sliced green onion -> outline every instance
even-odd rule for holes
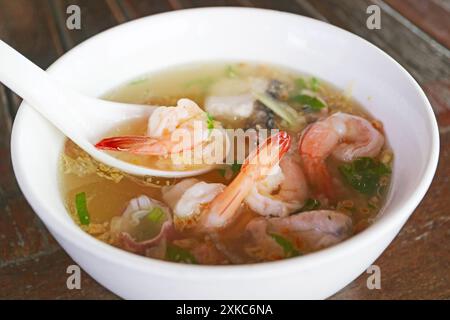
[[[280,235],[273,233],[269,235],[283,248],[286,257],[292,257],[300,255],[300,253],[294,246],[290,241]]]
[[[154,207],[148,214],[146,217],[149,220],[156,223],[161,221],[161,220],[165,215],[164,211],[159,207]]]
[[[176,262],[180,262],[193,264],[197,264],[197,262],[194,256],[187,250],[173,244],[169,244],[167,245],[166,254],[166,259],[170,261]]]
[[[81,224],[84,225],[89,225],[90,221],[90,217],[87,209],[86,192],[76,193],[75,200],[76,210]]]
[[[294,109],[287,104],[283,102],[277,100],[273,98],[269,95],[265,93],[260,93],[254,92],[254,97],[258,100],[277,115],[287,122],[291,126],[296,125],[299,120],[299,116],[295,109]]]

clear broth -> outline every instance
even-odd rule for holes
[[[109,224],[112,218],[121,215],[129,200],[139,195],[146,195],[151,198],[162,201],[161,187],[174,184],[180,180],[151,177],[133,177],[97,163],[70,141],[67,140],[62,158],[61,173],[61,187],[65,202],[75,221],[79,223],[74,200],[77,193],[85,192],[91,221],[89,226],[79,225],[87,232],[96,237],[113,245],[117,245],[109,235]],[[156,105],[175,105],[179,98],[190,98],[203,107],[205,98],[212,86],[223,78],[265,77],[292,84],[299,78],[311,79],[311,77],[282,67],[249,63],[204,63],[178,67],[165,70],[139,78],[108,93],[103,98],[112,101]],[[384,203],[387,186],[382,193],[370,199],[347,187],[340,189],[340,198],[334,203],[323,203],[321,209],[337,210],[352,218],[354,233],[357,233],[369,226]],[[186,233],[184,236],[199,242],[210,242],[213,237],[233,250],[239,252],[240,235],[248,222],[258,215],[244,205],[243,212],[231,227],[212,235],[199,235]],[[331,113],[340,111],[363,117],[371,121],[375,121],[357,102],[344,93],[320,80],[319,94],[329,107]],[[157,162],[155,158],[114,152],[117,157],[136,164],[165,169],[169,164],[162,162]],[[147,119],[126,124],[111,131],[109,135],[144,134]],[[225,178],[218,169],[197,177],[200,181],[229,184],[231,180]],[[327,162],[333,177],[339,177],[338,162],[330,158]],[[224,127],[237,128],[244,125],[238,121],[223,122]],[[220,263],[248,263],[259,262],[252,259],[244,259],[240,262],[225,260]],[[379,158],[391,153],[386,143]],[[239,88],[230,88],[230,94],[239,94]],[[314,251],[310,248],[302,248],[302,254]],[[384,184],[389,187],[389,179]]]

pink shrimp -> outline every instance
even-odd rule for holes
[[[143,136],[124,136],[107,138],[102,140],[96,144],[97,148],[104,150],[120,151],[144,155],[166,155],[181,152],[185,150],[191,150],[196,145],[205,142],[208,138],[210,133],[207,127],[207,123],[208,119],[206,113],[194,102],[188,99],[180,99],[175,107],[159,107],[149,116],[147,135]]]
[[[236,178],[228,185],[224,192],[219,194],[210,204],[207,214],[203,216],[204,223],[206,228],[215,227],[220,227],[226,224],[232,219],[242,202],[252,189],[255,183],[266,177],[273,167],[278,164],[283,155],[289,150],[290,144],[290,136],[285,132],[281,132],[269,138],[250,155],[244,162],[240,172]]]
[[[325,194],[329,198],[334,198],[334,190],[331,177],[325,162],[325,161],[331,153],[337,159],[345,162],[349,162],[361,157],[374,157],[379,153],[384,143],[384,136],[365,119],[357,116],[339,112],[334,114],[323,120],[314,123],[305,129],[301,137],[299,144],[299,152],[302,158],[306,175],[309,181],[317,192]]]
[[[263,216],[273,216],[284,217],[298,210],[303,207],[304,203],[308,196],[308,189],[307,182],[300,163],[298,154],[286,154],[281,160],[275,171],[264,179],[254,185],[251,192],[245,199],[246,204],[254,211]]]
[[[163,198],[172,200],[172,208],[174,212],[174,221],[177,228],[195,227],[200,230],[208,230],[219,229],[227,226],[235,219],[239,212],[239,208],[256,183],[267,176],[273,167],[277,165],[290,146],[290,136],[285,132],[279,132],[268,139],[246,158],[243,164],[240,172],[232,182],[227,186],[220,184],[210,184],[192,179],[185,180],[176,185],[163,189]]]

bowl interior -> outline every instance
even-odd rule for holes
[[[356,36],[324,23],[298,16],[261,10],[227,9],[214,9],[188,10],[180,12],[158,15],[128,23],[96,36],[67,53],[50,68],[51,74],[59,81],[89,96],[99,96],[120,84],[139,75],[179,64],[215,60],[267,62],[284,66],[322,78],[340,88],[351,90],[352,96],[384,124],[387,136],[395,154],[393,173],[393,183],[382,217],[368,230],[362,233],[361,237],[372,228],[385,228],[390,223],[394,224],[403,223],[423,196],[431,180],[437,161],[438,144],[437,127],[430,107],[422,91],[411,77],[394,61],[378,49]],[[53,232],[62,233],[65,229],[68,241],[87,241],[88,236],[79,231],[66,212],[58,186],[58,164],[64,137],[50,124],[25,103],[21,107],[14,126],[13,145],[13,159],[15,171],[22,189],[33,207]]]

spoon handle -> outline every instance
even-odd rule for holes
[[[24,99],[30,105],[74,142],[87,151],[92,149],[91,144],[101,137],[102,133],[106,132],[116,125],[126,120],[141,117],[148,116],[156,107],[111,102],[85,96],[67,88],[17,51],[4,42],[0,40],[0,81]]]
[[[50,77],[47,73],[0,39],[0,81],[25,100],[35,109],[66,135],[77,143],[85,144],[80,140],[84,140],[79,135],[79,131],[83,126],[83,122],[79,120],[79,115],[71,107],[77,98],[75,94],[65,89],[56,81]]]
[[[0,40],[0,82],[2,82],[25,100],[36,110],[76,144],[97,160],[110,166],[135,175],[145,175],[167,177],[180,177],[196,175],[211,170],[212,166],[192,171],[165,171],[146,168],[124,162],[96,149],[94,143],[110,129],[124,121],[136,118],[148,117],[155,110],[156,106],[148,106],[118,103],[88,97],[71,90],[51,77],[47,73],[4,42]]]

